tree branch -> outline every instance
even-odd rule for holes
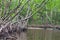
[[[11,13],[15,12],[20,6],[21,3],[19,3],[18,6],[13,9],[7,13],[7,16],[3,18],[5,20],[10,14],[11,16]]]
[[[23,9],[23,8],[25,5],[26,4],[31,0],[28,0],[25,4],[21,6],[20,10],[16,12],[16,14],[9,20],[8,21],[8,22],[14,19],[18,14],[19,13],[21,13]]]
[[[7,13],[9,6],[10,8],[11,0],[9,2],[3,3],[5,4],[4,13],[2,14],[5,14],[1,17],[5,18],[6,15],[7,17]],[[2,20],[4,20],[3,18]]]
[[[39,4],[40,8],[36,10],[33,14],[28,17],[22,20],[27,20],[28,19],[34,15],[35,15],[37,11],[44,7],[48,1],[44,1],[46,0],[42,1],[45,3],[42,3],[40,6]]]

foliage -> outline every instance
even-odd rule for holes
[[[59,21],[60,19],[59,16],[60,16],[59,14],[60,14],[60,0],[49,0],[46,4],[41,10],[39,6],[45,0],[30,0],[29,4],[28,3],[27,4],[25,4],[27,0],[22,0],[20,1],[20,0],[5,0],[5,2],[3,0],[0,0],[0,3],[1,5],[0,5],[0,8],[1,10],[0,10],[0,19],[2,17],[2,18],[7,17],[9,15],[11,16],[9,18],[13,17],[15,15],[15,12],[9,13],[9,11],[13,10],[15,8],[20,4],[20,7],[17,9],[20,10],[21,12],[19,12],[19,15],[21,15],[25,17],[25,15],[28,14],[26,13],[27,12],[28,5],[30,6],[30,9],[32,12],[33,15],[36,12],[36,14],[32,16],[32,19],[30,18],[31,21],[30,22],[32,22],[32,20],[34,20],[34,22],[39,22],[38,24],[41,24],[42,23],[42,19],[44,21],[48,20],[48,22],[52,22],[54,24],[55,23],[57,24],[57,21],[58,21],[58,25],[60,21]],[[21,6],[23,6],[24,5],[24,7],[21,9]],[[6,13],[4,14],[5,9],[6,10]],[[6,5],[7,5],[7,8],[6,8]],[[46,14],[46,12],[48,13]],[[11,2],[9,3],[9,2]],[[52,11],[52,13],[51,12]],[[47,0],[46,0],[47,1]],[[7,4],[8,3],[8,4]],[[25,4],[25,5],[24,4]],[[9,7],[8,6],[9,6]],[[21,10],[20,9],[21,9]],[[39,9],[39,10],[38,9]],[[37,11],[38,10],[38,11]],[[36,12],[37,11],[37,12]],[[56,14],[56,15],[55,15]],[[40,22],[39,22],[40,21]]]

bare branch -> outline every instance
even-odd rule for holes
[[[16,12],[16,13],[9,21],[13,20],[18,14],[19,13],[21,13],[23,9],[23,8],[25,5],[26,4],[30,1],[28,0],[25,4],[21,6],[20,10]]]
[[[19,3],[18,6],[13,9],[7,13],[8,15],[2,19],[4,19],[4,20],[10,15],[12,15],[10,14],[14,12],[20,7],[21,3]]]
[[[7,12],[10,6],[11,2],[11,1],[4,3],[5,5],[4,11],[3,15],[4,13],[3,18],[5,18],[6,15],[7,17]],[[4,20],[5,19],[3,19],[3,20]]]
[[[6,23],[6,25],[1,25],[2,27],[0,29],[0,33],[1,31],[2,30],[7,27],[7,25],[11,22],[7,22],[9,23]]]
[[[26,18],[24,20],[28,19],[34,15],[35,14],[36,14],[36,12],[42,8],[43,7],[44,7],[44,5],[49,1],[45,1],[41,6],[40,4],[41,8],[39,9],[38,9],[34,12],[35,13]],[[18,15],[19,12],[10,20],[10,21],[17,15]],[[23,7],[22,6],[22,8],[23,8]]]
[[[44,3],[38,6],[42,6],[40,8],[36,10],[33,14],[22,20],[27,20],[28,19],[34,15],[35,15],[37,11],[44,7],[45,5],[48,1],[43,1]]]

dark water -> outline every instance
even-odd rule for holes
[[[23,40],[29,39],[28,40],[60,40],[60,31],[59,30],[29,30],[27,31],[27,37],[25,33],[21,33],[21,35],[19,36],[18,34],[17,37],[19,38],[17,40],[21,40],[24,37],[24,39]],[[3,40],[3,39],[0,39],[0,40]],[[9,40],[11,40],[10,38]],[[21,36],[21,37],[20,36]]]
[[[60,31],[54,30],[55,31],[47,30],[28,30],[28,40],[60,40]]]

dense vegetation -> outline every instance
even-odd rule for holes
[[[30,18],[29,23],[34,22],[33,24],[36,23],[36,24],[39,23],[37,24],[46,23],[46,21],[49,21],[47,23],[52,24],[50,23],[55,24],[60,24],[60,17],[59,19],[60,13],[60,5],[59,7],[60,3],[59,2],[60,0],[28,0],[30,1],[26,0],[0,0],[0,19],[5,20],[5,21],[8,20],[12,21],[12,17],[14,17],[13,21],[14,20],[13,22],[16,21],[16,17],[13,16],[16,14],[16,11],[18,16],[19,14],[18,18],[19,17],[18,19],[22,18],[20,16],[20,15],[24,17],[26,16],[27,12],[28,9],[30,13],[30,10],[32,15],[34,15]],[[28,1],[28,2],[27,3],[27,1]],[[17,11],[18,11],[18,12],[17,13]],[[44,21],[44,22],[43,23],[43,21]]]

